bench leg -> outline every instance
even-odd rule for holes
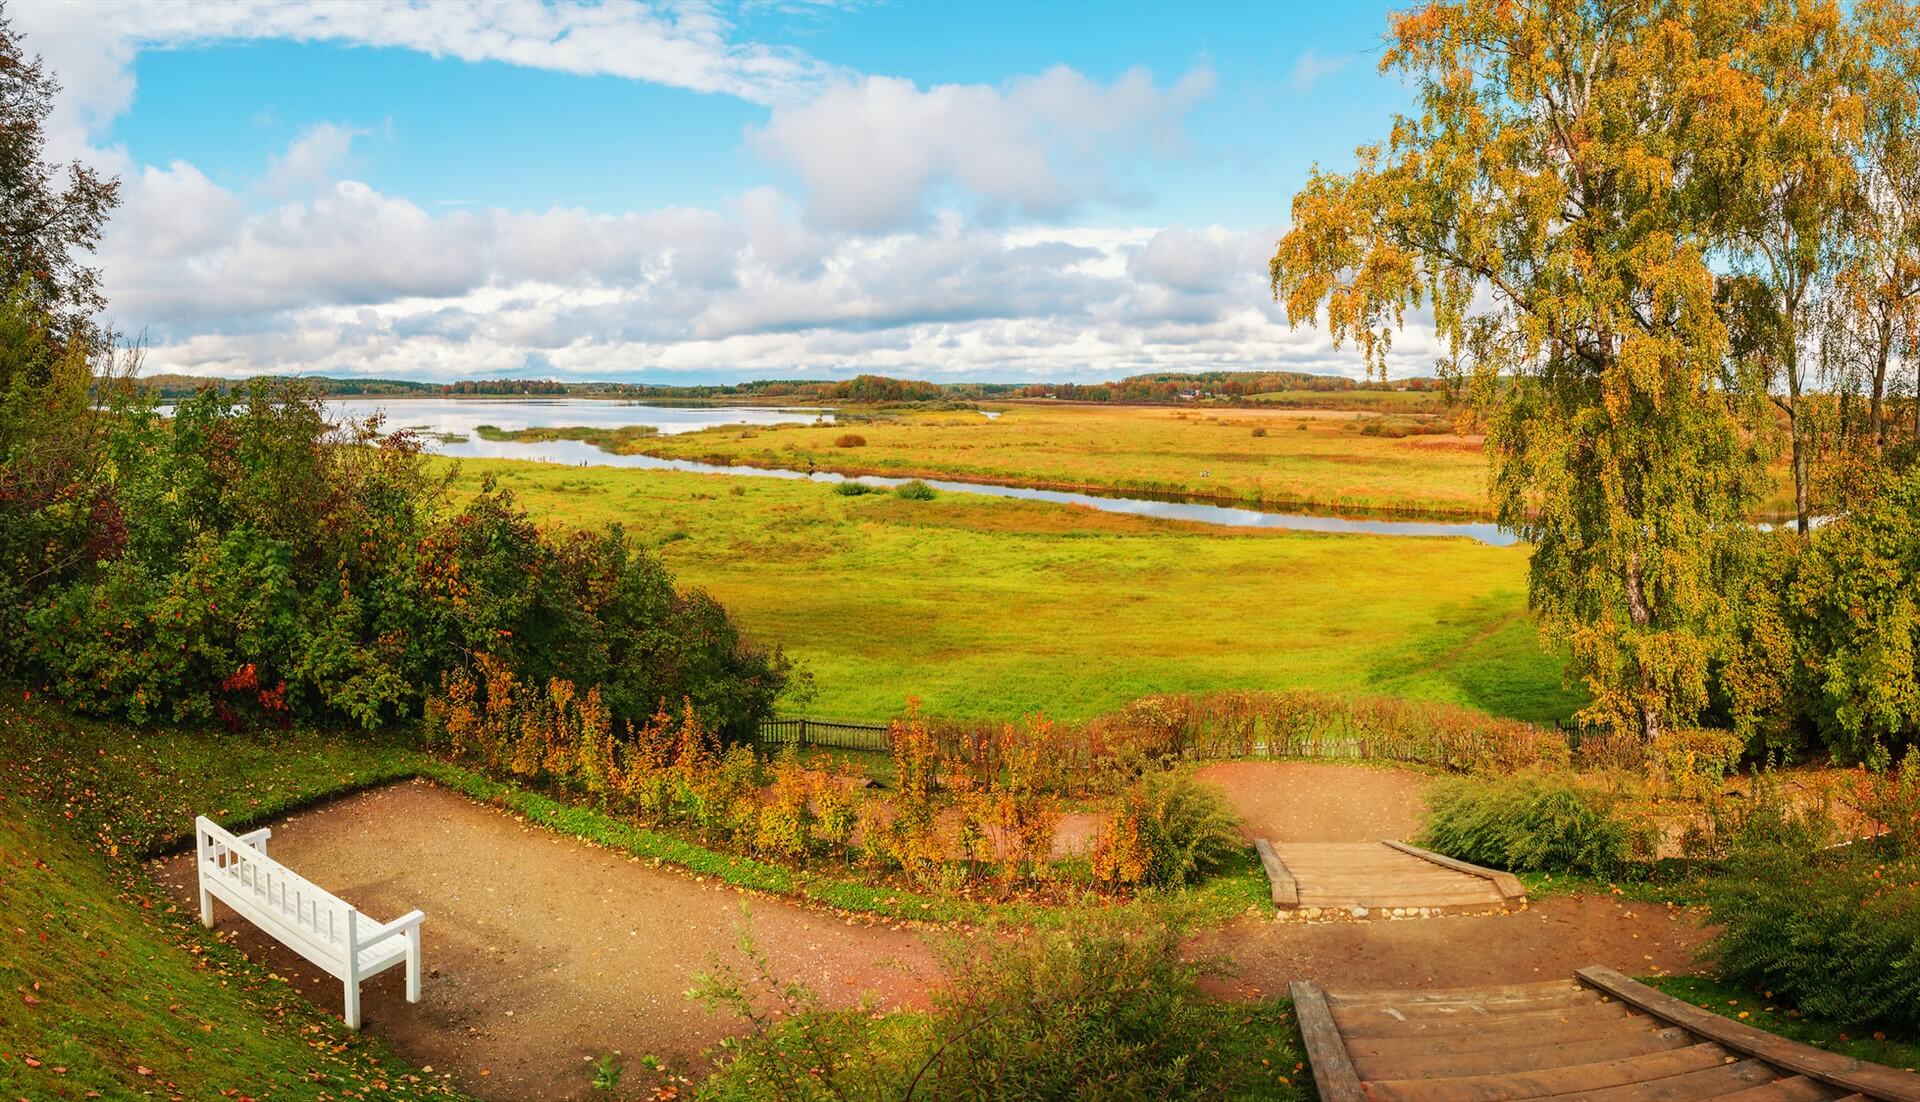
[[[362,1024],[359,985],[354,979],[346,979],[344,983],[344,1021],[350,1029],[359,1030]]]
[[[200,921],[203,926],[210,929],[214,927],[214,902],[212,894],[204,887],[199,890]]]
[[[421,996],[421,971],[422,967],[420,931],[417,924],[407,932],[406,969],[406,998],[409,1003],[419,1003]]]

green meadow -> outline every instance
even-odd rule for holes
[[[455,488],[470,493],[488,476],[514,492],[543,522],[562,527],[620,522],[659,550],[681,581],[714,592],[760,640],[782,645],[811,675],[817,695],[803,707],[810,715],[876,720],[898,714],[911,696],[931,715],[1006,719],[1037,710],[1065,720],[1089,717],[1151,692],[1303,688],[1443,701],[1537,722],[1568,716],[1582,699],[1561,685],[1559,659],[1543,650],[1524,606],[1526,551],[1452,538],[1422,539],[1238,530],[1101,513],[1081,508],[943,494],[924,502],[886,494],[843,496],[827,485],[765,478],[465,460]]]

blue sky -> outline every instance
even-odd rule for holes
[[[147,336],[150,369],[216,374],[295,371],[441,378],[525,374],[632,379],[836,376],[867,370],[934,378],[1109,378],[1139,371],[1290,367],[1357,374],[1359,361],[1311,329],[1289,330],[1265,293],[1263,264],[1310,163],[1345,167],[1356,144],[1379,139],[1406,95],[1377,69],[1386,4],[441,4],[269,5],[17,4],[13,20],[67,85],[54,126],[54,153],[87,157],[123,177],[127,201],[101,250],[116,325]],[[1404,372],[1425,372],[1431,360],[1417,334],[1405,342]]]

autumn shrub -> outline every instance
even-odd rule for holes
[[[1859,770],[1855,784],[1854,803],[1890,852],[1899,857],[1920,857],[1920,747],[1910,748],[1897,767],[1880,761]]]
[[[1642,747],[1646,776],[1662,786],[1669,795],[1686,800],[1704,800],[1718,793],[1727,776],[1738,764],[1746,748],[1745,740],[1733,731],[1713,728],[1686,728],[1665,732]]]
[[[1706,949],[1724,977],[1793,1004],[1803,1012],[1849,1025],[1878,1026],[1908,1031],[1920,1029],[1920,861],[1910,858],[1890,863],[1866,848],[1856,852],[1810,851],[1785,845],[1748,850],[1730,862],[1722,874],[1708,881],[1706,896],[1714,935]]]
[[[1238,817],[1221,788],[1180,771],[1145,776],[1118,798],[1116,807],[1090,853],[1095,879],[1116,886],[1182,887],[1217,869],[1244,847],[1237,833]]]
[[[1252,1098],[1272,1096],[1274,1069],[1248,1068],[1247,1050],[1228,1036],[1228,1014],[1244,1020],[1244,1010],[1225,1011],[1201,992],[1198,981],[1208,968],[1181,953],[1184,930],[1129,907],[1073,914],[1062,927],[1007,937],[950,938],[939,947],[944,981],[933,993],[933,1007],[925,1014],[881,1015],[868,1006],[846,1011],[826,1011],[812,989],[775,975],[749,937],[742,942],[749,969],[721,963],[698,981],[696,998],[733,1012],[746,1027],[745,1036],[726,1045],[718,1068],[702,1083],[700,1097],[751,1102],[814,1100],[986,1099],[1089,1100]]]
[[[1564,871],[1612,879],[1642,875],[1650,866],[1658,838],[1652,826],[1628,814],[1620,800],[1607,792],[1581,785],[1571,774],[1533,773],[1510,776],[1481,776],[1444,779],[1429,794],[1430,811],[1420,844],[1441,853],[1477,864],[1516,871]]]
[[[1257,438],[1268,436],[1268,430],[1263,427],[1257,427],[1251,430],[1251,436]]]
[[[840,448],[852,448],[866,446],[867,442],[864,436],[854,433],[847,433],[837,436],[833,445]]]
[[[1204,969],[1182,955],[1183,930],[1129,908],[1078,914],[1059,928],[1032,931],[1016,939],[956,940],[942,950],[944,984],[935,990],[932,1035],[916,1068],[931,1099],[1123,1099],[1209,1096],[1213,1081],[1200,1054],[1216,1028],[1196,983]]]
[[[894,491],[897,497],[907,500],[920,501],[927,501],[934,500],[938,494],[933,488],[923,481],[916,479],[902,483],[896,487]]]
[[[815,815],[812,802],[818,789],[811,772],[799,762],[797,747],[790,745],[783,750],[772,770],[773,777],[765,805],[759,812],[755,846],[761,851],[803,863],[815,845]]]
[[[1834,815],[1832,786],[1816,779],[1789,792],[1779,772],[1768,768],[1754,771],[1744,794],[1715,792],[1694,802],[1695,813],[1681,835],[1681,845],[1686,857],[1713,862],[1736,860],[1747,854],[1782,850],[1808,854],[1829,847],[1839,839],[1840,831]]]

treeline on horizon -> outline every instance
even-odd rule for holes
[[[672,385],[597,381],[569,382],[547,379],[482,379],[444,382],[300,376],[300,381],[322,396],[450,396],[525,396],[701,399],[774,398],[829,402],[922,402],[1033,399],[1092,402],[1167,402],[1185,400],[1232,400],[1281,391],[1306,391],[1330,394],[1353,391],[1444,392],[1445,384],[1437,378],[1421,377],[1381,381],[1293,371],[1219,371],[1194,373],[1160,372],[1095,383],[1049,382],[1045,383],[935,382],[865,374],[842,380],[757,380],[731,384]],[[147,395],[163,400],[187,397],[206,389],[225,391],[244,389],[250,380],[159,373],[138,380]]]

